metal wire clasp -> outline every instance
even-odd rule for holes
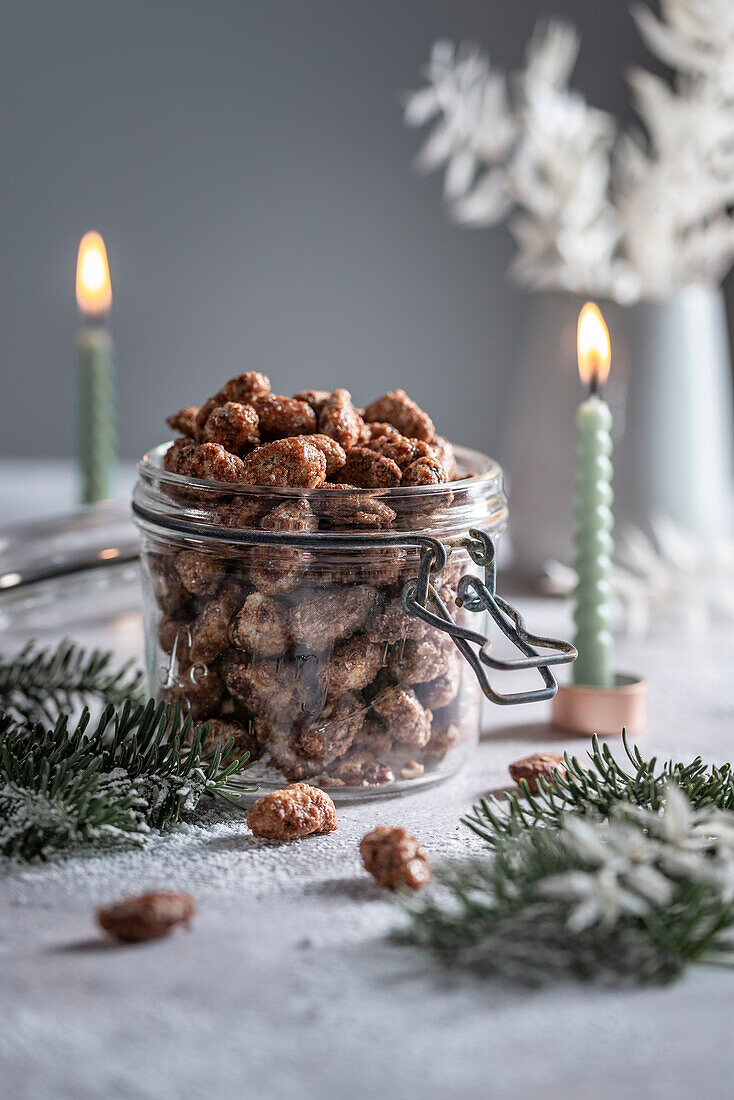
[[[468,573],[459,580],[456,601],[457,605],[473,612],[487,612],[502,632],[524,656],[516,659],[502,660],[491,656],[491,642],[487,636],[456,623],[431,580],[431,574],[441,572],[448,559],[446,548],[438,539],[425,538],[417,579],[406,582],[402,592],[402,603],[406,613],[420,618],[431,626],[449,634],[462,654],[473,668],[484,694],[497,705],[510,705],[540,701],[552,698],[557,693],[557,683],[550,666],[569,663],[576,659],[577,651],[570,643],[557,639],[531,634],[527,629],[520,613],[496,593],[496,550],[492,538],[483,530],[471,529],[468,538],[460,540],[475,563],[484,569],[484,581]],[[537,669],[544,684],[543,688],[507,693],[498,692],[491,686],[487,669],[506,672],[524,669]]]

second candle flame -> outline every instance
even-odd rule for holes
[[[605,384],[609,374],[611,358],[611,349],[608,328],[598,307],[592,302],[587,302],[580,312],[578,323],[577,344],[579,375],[584,383],[592,386]]]
[[[80,311],[88,316],[99,316],[109,311],[112,301],[111,285],[105,244],[100,234],[95,232],[88,232],[83,236],[79,247],[76,280],[76,296]]]

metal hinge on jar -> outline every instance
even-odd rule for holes
[[[513,705],[550,699],[557,693],[557,683],[550,666],[570,663],[576,659],[577,651],[569,642],[528,632],[521,614],[496,592],[496,549],[490,534],[478,529],[471,529],[468,536],[451,541],[451,547],[460,546],[465,548],[476,565],[484,568],[484,580],[467,573],[458,582],[456,604],[472,612],[486,612],[524,657],[504,660],[492,656],[490,639],[485,635],[456,623],[431,578],[445,567],[448,557],[446,546],[438,539],[426,537],[422,540],[423,548],[417,579],[406,582],[402,592],[402,604],[408,614],[420,618],[429,625],[450,635],[459,650],[473,669],[485,696],[498,705]],[[498,692],[490,683],[488,670],[511,672],[528,669],[537,669],[543,682],[543,688],[506,693]]]

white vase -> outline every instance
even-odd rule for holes
[[[734,497],[734,461],[731,365],[724,299],[720,289],[690,286],[666,301],[641,303],[625,308],[614,303],[600,302],[612,339],[612,370],[605,391],[615,417],[615,525],[618,531],[633,524],[649,531],[650,519],[662,514],[711,540],[730,530]],[[515,563],[521,571],[538,577],[548,559],[571,561],[574,444],[573,413],[583,394],[576,366],[576,324],[583,298],[560,293],[535,296],[531,301],[526,353],[518,391],[508,466],[512,542]]]

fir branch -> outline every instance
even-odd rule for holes
[[[494,836],[492,857],[455,867],[438,876],[439,889],[402,901],[411,923],[395,937],[402,942],[426,948],[442,962],[529,983],[569,978],[607,983],[666,983],[678,977],[689,963],[725,963],[731,959],[734,924],[734,815],[714,810],[694,811],[672,783],[666,788],[662,813],[643,811],[633,820],[620,803],[607,821],[564,818],[558,828],[527,828],[514,835],[504,832]]]
[[[32,641],[15,657],[9,660],[0,658],[0,712],[6,712],[19,722],[27,725],[38,722],[51,725],[65,712],[97,702],[119,705],[128,700],[135,703],[143,702],[142,673],[134,669],[132,660],[117,669],[110,668],[114,657],[111,652],[98,650],[88,651],[65,639],[55,649],[40,648]]]
[[[184,813],[193,810],[204,792],[238,796],[251,789],[238,779],[249,766],[248,754],[232,759],[234,739],[216,747],[209,744],[207,723],[193,728],[190,716],[182,720],[179,705],[156,704],[152,699],[142,707],[125,701],[120,708],[110,703],[91,732],[88,708],[71,728],[69,715],[60,715],[53,726],[19,724],[11,712],[0,716],[0,854],[26,860],[48,858],[52,852],[74,845],[140,841],[151,829],[160,830],[181,820]]]
[[[616,761],[607,745],[594,736],[588,754],[592,767],[586,767],[576,756],[564,755],[565,774],[561,769],[555,770],[550,784],[540,780],[538,794],[532,794],[525,780],[520,781],[520,792],[509,792],[504,800],[491,796],[483,798],[462,821],[493,848],[506,836],[517,836],[526,829],[538,826],[558,826],[567,812],[606,818],[619,800],[658,811],[662,805],[667,783],[672,780],[695,807],[714,806],[724,810],[734,810],[734,777],[731,764],[708,766],[698,757],[686,764],[670,760],[659,766],[656,757],[645,761],[636,745],[631,747],[624,730],[622,736],[625,753],[630,766],[626,767]]]

